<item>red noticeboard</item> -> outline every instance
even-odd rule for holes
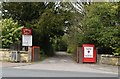
[[[94,44],[83,44],[82,47],[82,61],[83,63],[86,62],[96,63],[96,52]]]
[[[32,35],[32,29],[30,28],[22,28],[22,35]]]
[[[26,27],[22,28],[22,46],[32,46],[32,29],[30,28],[24,28]]]

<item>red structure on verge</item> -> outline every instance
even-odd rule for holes
[[[38,46],[33,46],[32,49],[32,62],[39,61],[40,59],[40,47]]]
[[[96,63],[96,52],[94,44],[83,44],[82,47],[82,62],[85,63],[85,62],[88,63],[86,62],[92,63]]]

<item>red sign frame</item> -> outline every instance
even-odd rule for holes
[[[30,28],[22,28],[22,34],[25,35],[32,35],[32,29]]]
[[[83,63],[86,62],[90,62],[88,63],[92,62],[90,63],[96,63],[96,52],[94,44],[83,44],[82,47],[82,61]],[[93,57],[91,58],[85,58],[84,55],[84,51],[85,53],[84,47],[93,47]]]
[[[32,53],[31,54],[32,58],[31,59],[33,63],[34,61],[34,48],[38,48],[39,49],[39,53],[38,54],[40,60],[40,47],[38,46],[33,46],[32,49]]]

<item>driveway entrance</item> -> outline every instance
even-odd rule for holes
[[[43,63],[75,63],[72,57],[72,55],[65,52],[63,52],[59,51],[61,52],[56,52],[56,55],[54,57],[50,57],[41,62],[41,63],[45,64]]]

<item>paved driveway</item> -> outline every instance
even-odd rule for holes
[[[49,64],[47,63],[52,64],[61,64],[65,63],[63,64],[68,63],[75,63],[72,58],[72,55],[65,52],[56,52],[56,55],[54,57],[50,57],[39,63],[44,64]]]

